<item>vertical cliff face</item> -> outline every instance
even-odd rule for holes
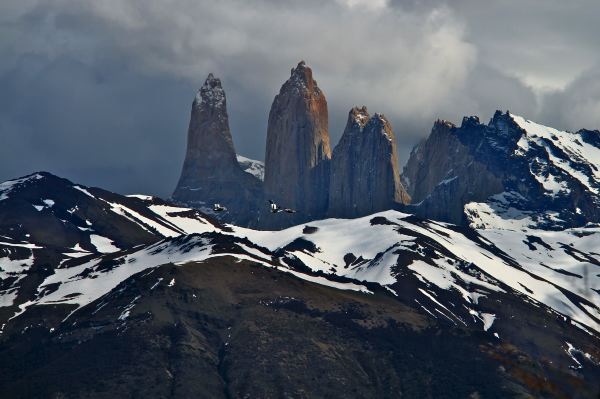
[[[365,106],[360,108],[355,107],[350,111],[347,124],[343,135],[333,153],[330,176],[329,216],[342,217],[357,217],[392,208],[399,203],[408,203],[410,199],[402,185],[400,179],[395,138],[390,124],[382,114],[369,115]]]
[[[204,84],[198,92],[193,102],[188,133],[187,151],[180,179],[173,194],[173,199],[188,205],[210,210],[215,202],[227,207],[227,212],[217,215],[229,221],[245,225],[256,218],[257,207],[262,199],[262,191],[261,182],[255,177],[243,171],[237,160],[228,120],[225,93],[219,79],[209,74]]]
[[[456,127],[450,122],[442,120],[437,120],[434,124],[430,136],[413,149],[411,153],[408,161],[404,168],[402,176],[402,182],[410,195],[413,202],[417,203],[422,201],[440,181],[444,180],[449,170],[452,169],[451,161],[447,156],[448,150],[456,150],[461,151],[463,156],[458,158],[462,158],[469,153],[449,131]]]
[[[328,129],[328,116],[327,103],[324,93],[320,90],[312,76],[312,70],[301,61],[291,72],[291,76],[284,84],[274,100],[269,114],[266,149],[264,186],[266,194],[284,206],[296,209],[300,214],[310,218],[322,216],[326,209],[328,194],[328,162],[331,157],[331,153]]]
[[[485,136],[486,126],[480,123],[478,117],[465,117],[460,128],[445,120],[436,120],[429,137],[414,148],[406,165],[403,170],[402,180],[416,207],[410,210],[422,216],[459,224],[465,224],[464,205],[471,201],[483,200],[503,191],[502,177],[497,170],[490,170],[490,165],[485,158],[477,156],[473,150],[478,147]]]
[[[188,141],[185,160],[178,188],[197,188],[210,179],[228,176],[241,170],[237,162],[231,132],[229,127],[225,93],[219,79],[209,74],[204,84],[198,92],[193,102],[188,132]]]

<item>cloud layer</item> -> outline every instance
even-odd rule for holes
[[[128,193],[138,191],[169,195],[181,168],[191,99],[209,71],[221,76],[226,90],[235,145],[241,154],[262,159],[269,105],[291,69],[301,58],[311,65],[330,105],[330,130],[334,143],[340,137],[350,106],[366,104],[372,112],[384,112],[392,121],[401,149],[401,164],[419,138],[427,135],[434,119],[445,118],[458,122],[463,114],[475,114],[487,119],[495,109],[506,109],[560,128],[600,128],[600,100],[598,34],[597,24],[586,26],[597,7],[593,2],[570,8],[555,0],[543,4],[529,0],[480,4],[472,0],[449,2],[430,0],[421,1],[307,0],[300,2],[288,0],[102,0],[88,3],[74,0],[27,0],[0,5],[0,134],[0,181],[43,168],[76,180]]]

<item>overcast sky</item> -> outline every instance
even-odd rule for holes
[[[391,120],[400,148],[400,162],[403,166],[412,147],[429,132],[434,120],[441,117],[459,123],[463,115],[477,115],[486,122],[496,109],[507,110],[561,129],[600,128],[600,2],[596,0],[513,0],[491,1],[467,0],[122,0],[7,0],[0,2],[0,181],[43,169],[87,185],[94,185],[124,193],[141,192],[169,196],[177,181],[183,161],[189,113],[193,97],[210,71],[221,78],[226,91],[231,125],[237,152],[252,158],[263,159],[268,113],[273,97],[299,60],[306,60],[328,100],[332,143],[338,143],[348,111],[353,105],[367,105],[370,112],[382,112]]]

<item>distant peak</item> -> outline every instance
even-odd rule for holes
[[[356,123],[361,129],[367,123],[370,118],[370,116],[368,112],[367,107],[363,105],[362,107],[355,106],[350,110],[349,115],[349,119],[348,123],[351,124]]]
[[[295,68],[291,68],[291,75],[289,81],[295,87],[301,89],[305,89],[319,93],[320,91],[317,86],[317,82],[313,80],[312,69],[306,65],[305,61],[300,61]]]
[[[212,107],[219,107],[225,105],[225,93],[222,87],[221,80],[213,75],[213,73],[209,73],[203,85],[200,89],[196,95],[195,100],[196,106],[206,105]]]
[[[351,109],[350,113],[354,115],[369,115],[367,107],[364,105],[360,107],[356,106],[355,106]]]
[[[394,138],[393,131],[391,125],[383,113],[374,113],[367,123],[365,130],[373,131],[374,132],[378,132],[382,134],[391,142]]]
[[[367,129],[370,131],[380,131],[389,136],[388,133],[391,129],[390,123],[383,113],[376,113],[371,116],[368,111],[367,107],[363,105],[362,107],[354,106],[349,112],[347,125],[347,129],[354,127],[351,131],[358,127],[359,131],[363,132],[363,129]],[[368,124],[369,128],[365,128]]]
[[[480,120],[478,116],[464,116],[461,125],[461,127],[465,127],[469,126],[478,125],[480,124]]]
[[[385,125],[389,124],[388,120],[387,119],[383,113],[376,113],[371,117],[370,122],[373,121],[373,123],[377,123],[383,125]]]
[[[434,128],[437,127],[452,128],[456,127],[452,122],[442,119],[437,119],[434,123]]]
[[[305,75],[307,71],[308,72],[311,72],[311,68],[306,65],[305,61],[300,61],[297,65],[296,67],[291,69],[291,76],[298,75]]]
[[[209,73],[201,90],[206,88],[207,89],[217,89],[222,88],[221,81],[220,79],[215,77],[213,73]]]
[[[508,109],[504,114],[502,110],[496,110],[492,118],[492,119],[496,119],[513,115],[513,113],[512,115]]]
[[[301,60],[297,65],[296,67],[291,69],[291,74],[292,76],[296,74],[304,74],[306,71],[311,72],[311,68],[307,66],[304,60]]]

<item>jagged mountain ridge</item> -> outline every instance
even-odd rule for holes
[[[575,133],[560,131],[534,123],[514,114],[497,111],[488,124],[481,124],[477,117],[465,117],[460,127],[445,121],[436,122],[429,137],[414,149],[403,172],[403,180],[416,205],[407,209],[422,216],[462,224],[470,224],[475,227],[538,228],[556,229],[582,226],[600,221],[598,189],[600,185],[598,166],[600,162],[600,131],[581,130]]]
[[[108,255],[108,273],[103,273],[107,260],[103,258],[73,260],[42,282],[38,291],[42,295],[31,304],[70,303],[83,306],[110,291],[122,278],[165,263],[179,264],[234,254],[239,257],[266,265],[275,265],[291,272],[309,273],[304,278],[312,281],[311,273],[334,278],[341,277],[358,282],[364,281],[391,288],[401,279],[414,279],[425,282],[428,289],[454,291],[457,295],[456,304],[447,308],[458,308],[445,316],[463,323],[476,308],[480,298],[493,292],[511,292],[544,304],[583,328],[600,331],[598,277],[588,274],[586,282],[583,276],[584,267],[593,270],[600,262],[592,247],[598,239],[598,229],[581,229],[559,233],[486,231],[484,235],[435,222],[421,221],[409,215],[389,211],[354,220],[324,220],[278,232],[258,231],[231,226],[224,228],[199,222],[191,231],[197,234],[155,244],[117,256],[118,252]],[[80,280],[76,276],[94,280],[94,298],[80,291]],[[589,252],[574,248],[568,243],[579,242],[583,236],[582,248],[589,248]],[[111,280],[115,268],[123,268],[117,280]],[[351,283],[348,289],[369,290],[359,284]],[[321,277],[320,282],[344,288]],[[428,293],[421,293],[421,302],[428,297]],[[533,253],[537,255],[537,261],[530,261]]]
[[[600,332],[598,278],[588,275],[589,288],[584,286],[582,256],[588,268],[597,267],[600,262],[592,249],[598,239],[599,229],[576,230],[552,234],[541,232],[536,235],[501,231],[487,231],[484,236],[449,225],[415,219],[409,215],[389,211],[354,220],[324,220],[278,232],[258,231],[230,226],[224,229],[208,224],[198,224],[195,234],[162,241],[121,255],[117,252],[103,257],[70,262],[68,266],[57,271],[40,285],[41,296],[32,304],[69,303],[84,306],[108,292],[123,278],[141,271],[167,263],[183,264],[187,262],[232,255],[268,266],[275,265],[302,278],[343,289],[370,291],[361,282],[375,283],[394,291],[394,285],[405,278],[423,282],[428,291],[418,295],[421,303],[446,290],[457,295],[454,305],[446,305],[437,310],[456,323],[468,322],[485,324],[477,306],[482,297],[493,293],[506,292],[525,296],[552,309],[559,315],[567,316],[564,321]],[[80,281],[76,276],[94,280],[93,297],[81,292]],[[590,248],[590,252],[572,249],[568,242],[578,242],[581,237],[587,237],[581,247]],[[335,284],[336,276],[348,279],[348,284]],[[530,253],[536,253],[539,264],[530,260]],[[117,280],[112,279],[116,269],[122,269]],[[315,280],[312,273],[324,276]],[[53,286],[60,285],[47,292],[46,287]],[[433,300],[434,309],[440,305]],[[105,274],[106,263],[110,266]]]

